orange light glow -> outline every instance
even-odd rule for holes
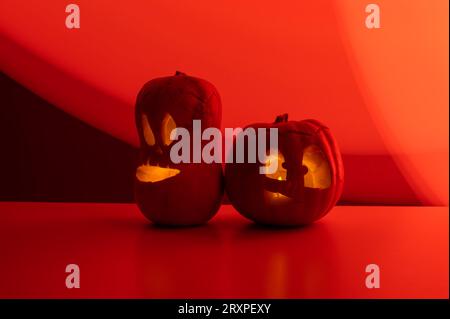
[[[302,165],[306,167],[308,171],[304,176],[304,187],[314,188],[325,189],[331,186],[331,176],[329,164],[327,160],[322,152],[318,147],[314,145],[309,145],[304,151]]]
[[[160,167],[161,166],[152,166],[147,163],[142,165],[137,168],[136,173],[136,177],[139,181],[144,182],[157,182],[168,179],[179,174],[180,170],[176,169]]]

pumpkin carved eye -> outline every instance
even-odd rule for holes
[[[266,165],[266,169],[267,171],[271,163],[271,161],[273,161],[277,160],[277,168],[275,172],[274,173],[266,174],[266,177],[282,181],[285,181],[287,176],[287,171],[283,166],[284,161],[285,163],[284,155],[283,157],[282,153],[278,152],[277,155],[271,155],[267,157],[265,165]]]
[[[171,144],[173,142],[170,138],[170,133],[171,135],[172,130],[176,129],[176,124],[174,120],[170,114],[166,113],[166,114],[162,122],[161,129],[161,135],[163,143],[167,146]]]
[[[317,145],[310,145],[304,149],[302,164],[307,170],[304,176],[304,186],[311,188],[325,189],[331,186],[331,176],[329,164],[325,156]]]
[[[147,116],[144,113],[142,116],[142,121],[143,133],[145,141],[149,146],[153,146],[155,143],[155,138],[148,120]]]

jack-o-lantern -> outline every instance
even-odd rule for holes
[[[276,153],[277,159],[271,158],[269,146],[266,147],[266,174],[260,172],[261,163],[227,163],[225,169],[226,191],[229,199],[233,206],[244,216],[256,222],[272,225],[303,225],[311,223],[327,214],[337,201],[342,193],[343,183],[343,165],[339,149],[328,128],[316,120],[287,121],[287,114],[278,117],[274,123],[267,124],[263,123],[248,125],[258,132],[258,128],[266,128],[267,140],[269,139],[269,128],[278,128],[278,149]],[[268,168],[274,159],[277,163],[276,171],[269,171]]]
[[[221,104],[219,94],[212,84],[204,80],[196,78],[177,72],[175,76],[164,77],[151,80],[144,85],[138,95],[136,103],[136,123],[140,140],[140,155],[135,177],[135,199],[140,209],[145,216],[156,224],[171,225],[194,225],[206,222],[218,211],[223,193],[223,176],[221,163],[172,163],[170,156],[170,148],[176,142],[170,139],[171,130],[181,127],[188,130],[192,137],[193,120],[201,120],[202,128],[215,127],[220,128],[221,120]]]

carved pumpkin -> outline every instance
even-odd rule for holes
[[[179,126],[187,129],[192,136],[193,120],[201,120],[202,128],[215,127],[220,128],[221,116],[221,104],[219,94],[213,85],[206,81],[177,72],[175,76],[154,79],[145,84],[138,95],[136,103],[136,123],[140,141],[140,155],[135,177],[135,197],[137,204],[144,215],[154,223],[168,225],[191,225],[205,223],[218,211],[223,193],[223,178],[221,163],[184,163],[174,164],[170,158],[170,148],[175,142],[170,139],[171,131]]]
[[[266,128],[267,135],[266,140],[268,140],[269,128],[278,128],[278,160],[277,169],[274,173],[266,174],[260,174],[260,163],[227,163],[225,171],[226,191],[229,199],[233,206],[244,216],[256,222],[273,225],[302,225],[311,223],[327,214],[340,197],[343,185],[343,166],[341,156],[337,145],[328,128],[316,120],[287,121],[287,114],[277,117],[274,124],[254,124],[249,126],[255,129]],[[267,156],[265,160],[267,166],[273,158]],[[267,154],[271,153],[266,149]]]

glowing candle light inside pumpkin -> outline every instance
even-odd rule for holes
[[[166,168],[158,166],[153,166],[148,163],[139,166],[136,171],[136,177],[139,181],[144,182],[150,182],[152,183],[162,181],[170,178],[180,173],[180,170],[171,168]]]
[[[276,157],[273,155],[268,156],[266,160],[266,165],[267,171],[272,161],[277,161],[277,170],[272,173],[266,173],[266,177],[277,180],[279,182],[286,181],[287,173],[286,169],[282,166],[285,161],[284,156],[278,151]],[[282,202],[288,198],[284,195],[278,192],[264,191],[269,200],[275,203],[279,202],[278,203]]]
[[[280,197],[280,193],[278,192],[276,192],[275,195],[276,198],[279,198]],[[278,176],[277,180],[282,181],[282,177],[280,176]]]

